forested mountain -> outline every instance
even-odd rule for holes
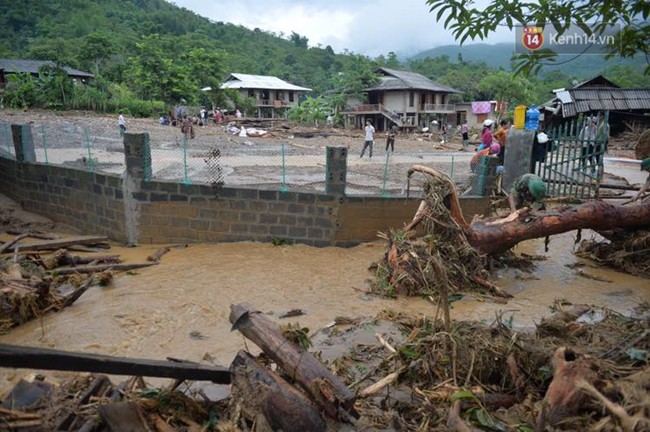
[[[483,62],[494,68],[510,69],[510,61],[515,49],[513,43],[502,43],[494,44],[478,43],[463,46],[453,45],[441,46],[424,51],[412,56],[409,60],[419,60],[444,56],[448,57],[453,62],[457,62],[461,59],[468,62]],[[589,78],[599,73],[607,71],[615,66],[626,66],[641,74],[647,65],[645,59],[638,56],[634,58],[617,58],[607,59],[603,56],[597,55],[584,55],[579,57],[569,56],[559,56],[555,65],[544,66],[541,70],[542,75],[552,72],[559,72],[581,78]]]
[[[336,56],[330,47],[307,49],[307,39],[296,34],[283,38],[259,29],[252,31],[241,26],[218,22],[212,22],[186,9],[177,7],[162,0],[32,0],[28,1],[2,1],[0,7],[0,57],[10,57],[55,60],[70,66],[94,72],[98,70],[112,80],[120,81],[125,78],[124,73],[134,56],[149,55],[156,50],[162,50],[161,57],[177,62],[186,62],[189,51],[200,49],[217,56],[220,64],[200,65],[224,72],[239,72],[275,75],[299,85],[307,85],[319,91],[327,87],[330,73],[343,69],[342,61],[349,60],[346,56]],[[203,74],[210,74],[210,70],[204,70]]]
[[[343,106],[346,94],[360,94],[374,78],[373,70],[378,66],[411,70],[464,92],[458,98],[465,100],[505,99],[517,103],[539,103],[548,99],[552,88],[569,86],[573,79],[583,79],[602,72],[594,66],[580,73],[568,66],[567,71],[550,71],[541,78],[514,77],[505,63],[511,54],[478,46],[477,50],[487,53],[487,58],[470,56],[476,50],[470,45],[462,47],[462,58],[451,54],[430,58],[416,58],[401,63],[393,52],[373,59],[349,52],[335,53],[331,47],[310,46],[307,38],[296,33],[286,35],[219,22],[213,22],[192,12],[161,0],[5,0],[0,3],[0,57],[51,60],[62,66],[69,66],[94,73],[96,77],[91,86],[67,87],[54,69],[36,80],[28,76],[14,77],[4,94],[4,103],[9,106],[90,109],[102,111],[126,110],[134,115],[150,115],[165,111],[165,105],[181,103],[206,105],[224,96],[218,92],[208,93],[199,90],[207,86],[217,89],[227,73],[234,72],[277,76],[295,84],[312,88],[314,98],[323,95],[314,106],[314,112],[324,113]],[[632,67],[616,64],[606,75],[622,86],[649,86],[650,82]]]

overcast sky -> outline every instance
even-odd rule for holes
[[[430,12],[425,0],[234,0],[228,2],[199,0],[167,0],[177,5],[184,7],[212,20],[242,25],[251,29],[258,28],[277,33],[284,32],[286,38],[293,31],[308,38],[310,46],[316,46],[319,42],[323,46],[331,45],[336,52],[341,52],[345,49],[357,53],[373,57],[393,51],[406,55],[411,55],[429,48],[456,43],[448,30],[444,30],[442,24],[435,23],[435,15]],[[513,41],[513,37],[506,29],[485,42],[492,43]]]

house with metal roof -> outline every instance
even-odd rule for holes
[[[449,102],[449,96],[461,92],[450,87],[435,82],[417,73],[380,67],[374,71],[380,75],[379,83],[365,90],[367,101],[360,101],[354,98],[349,98],[345,113],[347,127],[362,127],[368,117],[372,119],[377,130],[384,130],[394,123],[401,127],[412,128],[428,126],[432,120],[447,121],[449,115],[456,116],[456,109],[454,104]]]
[[[284,117],[287,109],[298,105],[301,96],[311,91],[311,89],[292,84],[273,76],[253,75],[237,73],[231,73],[220,87],[223,89],[237,89],[243,98],[250,97],[255,98],[257,113],[245,113],[250,116],[255,115],[259,118],[269,118]]]
[[[553,90],[555,97],[544,105],[546,124],[560,124],[580,116],[590,115],[600,112],[609,111],[609,122],[611,129],[611,134],[615,135],[626,129],[642,131],[650,127],[650,88],[621,88],[600,75],[589,80],[576,84],[571,88],[564,88]]]
[[[25,73],[36,76],[38,75],[41,68],[45,66],[54,67],[55,63],[51,61],[14,59],[0,59],[0,91],[4,89],[6,85],[8,75]],[[86,83],[95,75],[68,67],[62,67],[62,69],[66,71],[69,77],[77,82]]]

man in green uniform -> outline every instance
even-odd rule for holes
[[[545,210],[543,199],[546,195],[546,185],[539,177],[533,174],[525,174],[515,180],[508,198],[509,203],[512,212],[523,207],[530,207],[537,210]]]

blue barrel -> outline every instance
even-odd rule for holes
[[[536,106],[532,105],[526,112],[525,121],[525,130],[530,130],[537,131],[539,124],[540,112]]]

